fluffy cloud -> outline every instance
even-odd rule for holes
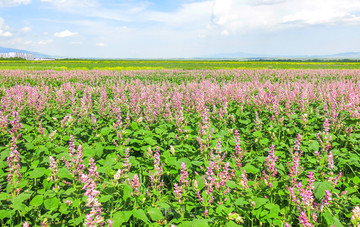
[[[0,29],[0,36],[3,37],[11,37],[12,35],[12,33],[8,31],[3,31],[5,30]]]
[[[21,28],[21,31],[26,32],[27,32],[31,31],[31,27],[28,26],[26,27]]]
[[[96,0],[40,0],[43,2],[47,2],[52,4],[59,8],[77,7],[93,7],[98,5]]]
[[[41,40],[37,42],[35,42],[35,44],[44,45],[45,45],[49,44],[53,42],[54,41],[50,39],[48,40]]]
[[[72,32],[68,30],[63,30],[65,31],[59,32],[54,33],[54,36],[57,37],[62,38],[67,37],[71,37],[76,36],[79,34],[76,32]]]
[[[10,37],[14,35],[9,31],[10,29],[10,27],[6,25],[4,20],[1,17],[0,20],[0,37]]]
[[[0,7],[10,7],[19,5],[23,4],[25,5],[31,3],[31,0],[0,0]]]
[[[97,45],[95,46],[104,47],[105,45],[105,43],[101,42],[99,42],[95,44]]]
[[[219,0],[214,0],[212,12],[212,20],[213,24],[219,27],[224,31],[236,32],[241,31],[246,31],[252,29],[271,29],[269,30],[293,27],[318,25],[351,24],[356,24],[360,23],[360,1],[346,0],[339,1],[335,0],[257,0],[253,1]]]

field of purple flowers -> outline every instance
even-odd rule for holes
[[[360,226],[360,70],[164,70],[153,71],[0,71],[0,226],[253,226]]]

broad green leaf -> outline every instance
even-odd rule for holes
[[[192,226],[197,227],[205,227],[209,226],[208,222],[210,221],[206,219],[196,219],[192,221]]]
[[[329,192],[332,188],[332,185],[327,181],[323,181],[325,182],[318,182],[314,183],[315,188],[314,189],[314,194],[315,198],[320,200],[321,199],[325,196],[325,190],[329,190]]]
[[[21,203],[26,200],[30,198],[31,197],[31,193],[22,193],[20,194],[11,200],[13,204],[20,203]]]
[[[357,176],[355,176],[355,178],[354,176],[352,180],[354,184],[359,184],[360,182],[360,178]]]
[[[7,193],[0,193],[0,201],[9,199],[10,197],[11,199],[11,195]]]
[[[260,170],[254,166],[248,163],[249,164],[246,164],[244,168],[246,171],[246,173],[250,173],[255,174],[259,172]]]
[[[240,206],[249,204],[250,203],[243,198],[238,198],[237,200],[236,198],[235,205]]]
[[[2,220],[6,218],[9,218],[11,214],[12,211],[10,210],[0,210],[0,220]]]
[[[146,137],[144,140],[145,142],[151,146],[153,146],[157,144],[157,141],[153,139],[150,137]]]
[[[44,167],[37,167],[37,168],[31,171],[29,175],[29,178],[39,178],[43,176],[46,170]]]
[[[64,167],[63,168],[59,168],[58,171],[58,177],[61,178],[66,178],[71,179],[72,177],[68,170]]]
[[[43,202],[43,196],[41,195],[37,195],[30,201],[30,205],[33,206],[41,206]]]
[[[128,222],[130,218],[132,215],[132,211],[119,211],[114,214],[112,219],[111,219],[113,222],[113,227],[117,227],[121,226],[122,223],[124,223]]]
[[[324,217],[326,221],[329,226],[342,227],[343,227],[343,226],[337,217],[332,214],[327,210],[325,210],[324,214],[323,212],[323,217]]]
[[[105,127],[101,129],[101,134],[104,135],[108,135],[112,129],[108,127]]]
[[[259,138],[263,136],[262,135],[261,131],[256,131],[253,133],[254,137],[255,137]]]
[[[99,202],[104,203],[111,199],[112,198],[114,197],[111,195],[102,195],[99,200]]]
[[[259,208],[260,207],[269,201],[269,200],[265,198],[260,198],[258,197],[254,199],[255,204],[255,208]]]
[[[237,188],[238,187],[238,183],[237,185],[234,181],[231,180],[227,182],[226,185],[230,188]]]
[[[127,199],[127,198],[131,197],[132,187],[130,185],[126,184],[124,186],[124,193],[123,198],[125,202]]]
[[[55,197],[54,198],[48,199],[45,200],[44,203],[46,209],[49,210],[54,210],[58,208],[59,204],[59,200]]]
[[[150,222],[149,221],[149,220],[145,213],[143,209],[134,209],[133,212],[133,216],[138,219],[144,221],[146,223]]]
[[[155,208],[149,207],[151,208],[148,208],[147,212],[152,220],[155,221],[162,220],[164,217],[162,213],[159,208]]]
[[[242,226],[240,225],[239,225],[232,221],[228,221],[225,226],[228,227],[233,227]]]

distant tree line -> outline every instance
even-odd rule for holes
[[[340,62],[338,63],[345,62],[360,62],[360,59],[247,59],[251,61],[268,62]]]
[[[18,57],[13,57],[9,58],[0,58],[0,61],[26,61],[26,59]]]

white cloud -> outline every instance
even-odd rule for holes
[[[10,27],[6,25],[4,19],[2,18],[0,18],[0,37],[10,37],[14,35],[9,31],[10,29]]]
[[[54,41],[50,39],[48,40],[41,40],[37,42],[34,43],[40,45],[45,45],[49,44],[53,42]]]
[[[17,6],[23,4],[25,5],[31,3],[31,0],[0,0],[0,7],[10,7]]]
[[[208,23],[211,16],[211,13],[214,2],[212,1],[204,1],[200,2],[195,2],[191,3],[183,4],[178,11],[174,12],[160,12],[154,11],[148,12],[145,18],[147,20],[165,23],[165,24],[178,26],[181,25],[187,27],[189,23],[193,26],[204,26]]]
[[[63,30],[65,31],[59,32],[54,33],[54,36],[57,37],[62,38],[67,37],[71,37],[76,36],[79,34],[76,32],[72,32],[68,30]]]
[[[5,30],[0,29],[0,36],[3,37],[11,37],[12,35],[12,33],[8,31],[3,31]]]
[[[99,42],[95,44],[97,45],[95,46],[104,47],[105,45],[105,43],[101,42]]]
[[[96,0],[41,0],[42,2],[46,2],[50,3],[59,8],[77,7],[93,7],[98,5]]]
[[[75,42],[71,42],[71,44],[76,45],[82,45],[84,43],[80,41],[73,41]]]
[[[302,26],[344,24],[360,24],[360,19],[359,13],[360,11],[360,1],[348,0],[344,0],[340,1],[336,0],[259,0],[252,1],[220,0],[214,0],[212,12],[212,21],[214,25],[220,27],[221,31],[227,30],[231,33],[252,30],[270,30]]]
[[[27,26],[20,29],[22,30],[20,31],[27,32],[31,31],[31,27]]]

